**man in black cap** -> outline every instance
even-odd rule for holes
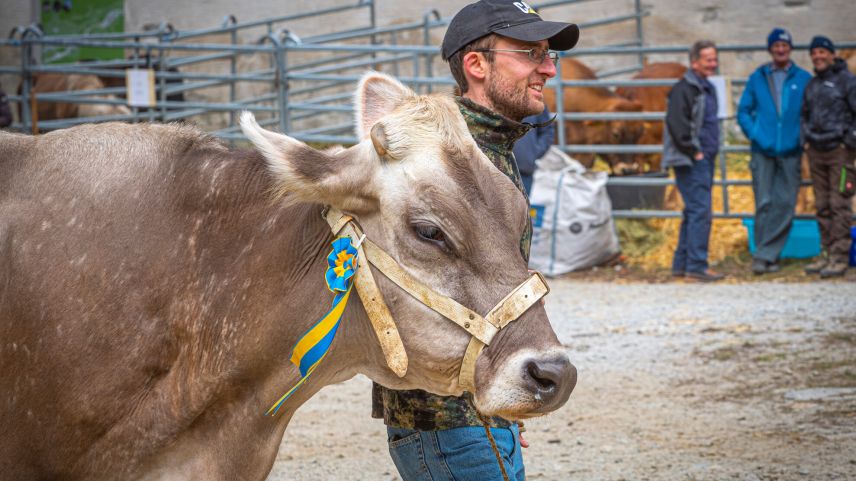
[[[443,41],[441,54],[448,62],[460,94],[456,101],[475,141],[496,167],[510,178],[525,197],[525,192],[512,151],[513,144],[530,129],[531,125],[520,123],[524,117],[541,113],[545,109],[542,90],[547,80],[556,75],[557,50],[568,50],[576,44],[580,31],[575,24],[544,21],[526,2],[505,0],[482,0],[465,7],[452,19]],[[502,480],[506,478],[521,481],[525,478],[518,424],[496,417],[488,420],[502,463],[497,459],[478,414],[473,407],[471,393],[449,397],[438,396],[422,391],[394,391],[375,384],[373,392],[373,417],[383,417],[388,431],[390,453],[404,481]],[[527,225],[520,244],[521,255],[528,260],[532,225]]]
[[[851,239],[850,230],[852,213],[851,198],[856,190],[856,168],[853,163],[856,158],[856,77],[848,71],[846,63],[835,55],[834,45],[828,37],[816,36],[811,41],[810,54],[816,75],[806,86],[801,117],[801,139],[806,143],[815,198],[817,220],[819,224],[823,251],[821,256],[805,268],[806,273],[818,273],[824,278],[844,275],[848,267]]]

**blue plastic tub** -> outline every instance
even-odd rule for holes
[[[856,226],[851,226],[851,244],[849,262],[849,266],[856,266]]]
[[[819,255],[821,251],[820,235],[818,225],[816,220],[795,219],[788,237],[780,257],[783,258],[810,258]],[[750,253],[754,254],[756,248],[754,238],[754,218],[743,218],[743,224],[747,228]],[[853,252],[851,248],[851,265],[853,262]]]

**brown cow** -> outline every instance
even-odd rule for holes
[[[616,93],[630,100],[640,103],[645,112],[665,112],[670,86],[659,86],[657,87],[621,87],[616,89]],[[636,74],[631,78],[635,79],[680,79],[688,69],[680,63],[664,62],[647,64]],[[663,121],[645,121],[643,135],[638,139],[638,144],[662,144],[663,128]],[[636,154],[634,163],[646,171],[660,171],[661,154]]]
[[[38,121],[115,115],[130,115],[130,110],[125,105],[113,104],[99,104],[45,101],[38,102],[38,95],[43,93],[73,91],[81,91],[101,89],[106,87],[101,79],[95,75],[79,74],[41,73],[33,75],[33,86],[30,93],[36,95],[37,105],[37,117],[35,117]],[[116,95],[98,95],[87,97],[99,99],[116,100]],[[19,95],[22,90],[19,86]]]
[[[565,121],[565,144],[583,144],[587,145],[608,144],[635,144],[642,133],[642,123],[638,121],[615,120],[611,121],[591,120],[582,121]],[[564,92],[563,104],[565,112],[638,112],[642,110],[641,104],[622,98],[605,87],[565,87]],[[580,61],[565,56],[561,61],[561,75],[564,80],[592,80],[597,78],[594,72]],[[632,155],[604,153],[599,155],[607,162],[614,173],[620,174],[638,170],[632,163]],[[547,88],[544,92],[545,100],[550,110],[556,112],[555,91]],[[594,154],[579,153],[573,156],[587,167],[591,167],[594,162]]]
[[[856,49],[841,49],[838,53],[839,56],[846,61],[849,71],[855,75],[856,75]]]
[[[518,245],[528,218],[525,198],[476,146],[453,98],[442,95],[419,96],[388,76],[370,73],[359,83],[356,105],[359,144],[322,153],[292,138],[261,129],[247,113],[241,124],[260,151],[237,151],[189,126],[115,123],[79,126],[34,137],[0,132],[0,427],[0,479],[127,480],[263,480],[270,470],[294,410],[324,386],[362,373],[391,388],[422,388],[445,396],[462,394],[456,373],[471,335],[409,295],[375,269],[374,276],[398,326],[410,363],[401,379],[388,368],[365,309],[358,297],[352,295],[333,345],[312,376],[285,404],[279,417],[265,417],[265,410],[299,378],[287,357],[297,338],[329,309],[332,296],[323,280],[333,234],[321,214],[324,204],[357,216],[369,239],[387,252],[408,274],[483,315],[530,275]],[[544,307],[538,302],[499,332],[475,364],[475,406],[485,414],[520,419],[555,410],[567,400],[577,376],[549,323]]]

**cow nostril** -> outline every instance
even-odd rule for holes
[[[555,389],[558,380],[556,374],[549,369],[542,369],[535,361],[530,361],[526,367],[526,371],[529,376],[536,384],[539,392],[549,392]]]
[[[574,388],[577,380],[576,370],[566,356],[549,356],[545,358],[535,358],[527,360],[524,364],[523,373],[528,390],[532,393],[533,399],[541,405],[533,412],[549,412],[557,408],[566,402]]]

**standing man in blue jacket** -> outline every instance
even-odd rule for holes
[[[756,275],[779,271],[779,257],[791,229],[796,201],[801,182],[800,163],[802,151],[800,141],[800,115],[804,90],[812,76],[790,60],[793,45],[790,33],[780,28],[774,28],[767,38],[768,49],[773,61],[760,66],[749,78],[738,107],[738,122],[744,134],[751,142],[751,157],[750,166],[755,205],[754,237],[756,249],[751,268]]]

